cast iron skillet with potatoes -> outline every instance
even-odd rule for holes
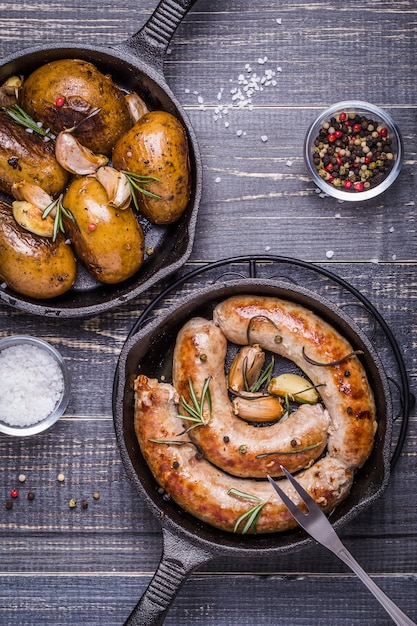
[[[162,0],[145,25],[129,39],[113,46],[66,45],[58,48],[50,45],[21,51],[6,58],[0,68],[0,85],[13,75],[26,77],[50,62],[79,59],[92,64],[103,74],[111,76],[119,89],[127,93],[133,91],[141,96],[151,111],[165,111],[172,114],[181,124],[185,130],[188,142],[190,166],[190,193],[187,207],[178,220],[168,225],[152,223],[143,216],[139,220],[146,238],[146,254],[142,265],[132,277],[120,283],[105,284],[97,281],[78,262],[76,281],[68,291],[47,301],[18,293],[3,283],[0,289],[0,299],[6,304],[33,314],[68,317],[88,316],[110,309],[138,296],[152,285],[173,273],[185,263],[191,253],[194,237],[202,184],[202,166],[197,140],[186,114],[166,83],[163,73],[164,55],[171,39],[180,22],[196,0],[183,0],[175,2],[175,11],[171,11],[173,3]],[[33,99],[35,88],[29,84],[27,99]],[[10,198],[2,192],[2,199],[10,202]]]

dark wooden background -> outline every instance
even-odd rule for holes
[[[416,246],[416,63],[417,6],[414,0],[338,0],[280,3],[264,0],[254,3],[243,0],[198,0],[176,31],[166,56],[165,79],[187,111],[199,139],[204,169],[204,186],[194,249],[184,273],[214,260],[239,255],[279,255],[307,261],[332,271],[361,291],[380,312],[397,339],[407,370],[412,392],[417,387]],[[121,625],[150,581],[161,556],[161,528],[128,481],[117,448],[112,419],[111,389],[118,356],[128,333],[145,306],[169,281],[119,308],[92,318],[64,320],[36,317],[0,304],[0,336],[22,333],[36,335],[53,343],[64,355],[72,374],[72,393],[66,416],[45,435],[16,440],[0,434],[0,623],[5,626]],[[389,625],[391,621],[358,580],[326,550],[316,546],[284,556],[246,560],[218,557],[190,576],[168,613],[166,624],[320,626]],[[362,99],[388,109],[402,130],[405,150],[403,170],[397,182],[381,198],[361,204],[343,203],[320,196],[307,176],[302,158],[302,143],[308,125],[322,108],[344,99]],[[417,420],[414,408],[402,453],[384,496],[344,528],[341,537],[371,576],[411,616],[417,621]],[[79,0],[30,2],[4,0],[0,5],[0,53],[2,57],[29,46],[70,42],[113,44],[129,37],[145,23],[157,4],[150,0]],[[275,82],[253,96],[253,108],[234,109],[220,119],[216,119],[217,94],[222,90],[222,104],[231,104],[232,93],[248,63],[260,76],[268,69],[276,71]],[[69,498],[88,499],[88,508],[68,509]],[[5,505],[13,486],[21,491],[10,512]],[[204,282],[204,276],[191,282],[187,290]],[[27,501],[28,490],[36,493],[34,502]],[[27,475],[24,485],[17,482],[20,473]],[[65,483],[57,483],[58,473],[65,474]],[[101,493],[98,502],[91,499],[94,491]]]

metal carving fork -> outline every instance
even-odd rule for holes
[[[296,505],[269,475],[268,479],[294,518],[303,529],[319,543],[332,552],[355,573],[375,597],[390,616],[395,624],[399,626],[417,626],[410,618],[401,611],[398,607],[373,581],[354,558],[343,544],[325,515],[312,498],[282,465],[281,468],[307,507],[308,512],[304,514]]]

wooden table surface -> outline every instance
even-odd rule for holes
[[[331,272],[353,286],[379,311],[397,342],[412,392],[417,386],[416,177],[417,88],[415,79],[417,10],[414,0],[338,0],[281,3],[265,0],[253,3],[242,0],[197,0],[174,34],[165,59],[165,79],[186,110],[198,137],[204,170],[203,193],[192,256],[176,278],[211,262],[239,255],[270,255],[296,259]],[[161,528],[128,479],[118,451],[112,419],[112,385],[118,357],[129,332],[146,305],[170,283],[169,279],[112,311],[86,318],[64,319],[36,316],[0,303],[0,336],[30,334],[47,340],[62,352],[72,375],[72,391],[66,415],[45,434],[21,439],[0,434],[0,623],[5,626],[122,625],[153,576],[161,556]],[[165,624],[321,626],[387,625],[392,622],[360,582],[331,554],[317,545],[289,554],[242,559],[218,556],[190,575],[169,611]],[[303,139],[309,124],[327,105],[347,99],[367,100],[386,109],[396,121],[404,139],[404,162],[400,177],[385,194],[364,203],[342,203],[318,193],[306,172],[302,156]],[[344,542],[372,577],[413,619],[417,621],[417,416],[412,408],[404,444],[384,495],[339,531]],[[27,47],[75,42],[95,45],[119,43],[140,29],[157,6],[153,0],[30,2],[6,0],[0,4],[0,53],[2,57]],[[266,79],[262,89],[253,93],[251,105],[232,108],[234,94],[250,72]],[[397,434],[401,424],[401,393],[393,389]],[[337,300],[340,294],[331,281],[322,286],[319,274],[318,287]],[[187,292],[206,282],[205,272],[186,282]],[[13,487],[21,491],[11,510],[5,510]],[[316,274],[311,279],[300,274],[302,286],[315,286]],[[80,503],[74,510],[67,505],[72,497]],[[37,494],[33,502],[26,499],[29,490]],[[226,115],[218,108],[220,102],[230,110]],[[82,499],[88,499],[88,509],[79,506]],[[359,323],[368,324],[359,313]],[[26,482],[17,482],[23,472]]]

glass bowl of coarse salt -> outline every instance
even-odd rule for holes
[[[19,437],[38,434],[50,428],[64,413],[68,405],[70,392],[70,379],[69,372],[63,359],[59,352],[47,342],[31,336],[12,336],[0,340],[0,432]]]
[[[304,160],[309,174],[317,187],[327,195],[343,201],[357,202],[376,197],[389,188],[396,179],[401,169],[403,153],[402,139],[398,127],[386,111],[372,104],[360,101],[344,101],[335,104],[320,113],[307,132],[304,144]]]

